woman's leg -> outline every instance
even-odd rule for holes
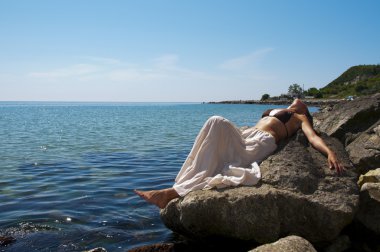
[[[195,141],[192,149],[176,178],[173,187],[181,197],[192,191],[203,189],[207,186],[208,180],[218,174],[222,173],[223,169],[226,168],[232,159],[239,159],[234,153],[244,149],[245,149],[244,142],[239,131],[231,122],[224,118],[219,116],[213,116],[208,119],[199,133]]]
[[[207,177],[213,176],[222,171],[217,169],[222,169],[226,158],[229,159],[230,155],[234,156],[232,152],[227,154],[227,146],[233,146],[232,149],[237,147],[244,148],[243,140],[234,125],[224,118],[217,116],[213,116],[207,120],[203,127],[200,131],[195,141],[192,149],[176,178],[176,183],[170,188],[160,190],[146,191],[141,191],[135,190],[136,195],[137,194],[148,202],[157,206],[160,208],[164,208],[171,200],[187,194],[188,192],[201,189],[205,187],[207,183],[204,179]]]

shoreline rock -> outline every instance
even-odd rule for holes
[[[359,186],[361,186],[360,193],[360,203],[359,210],[356,216],[356,220],[362,224],[368,229],[374,232],[375,234],[380,235],[380,168],[376,169],[377,170],[372,170],[364,175],[361,176],[358,182]]]
[[[314,113],[314,127],[319,131],[327,133],[329,136],[337,138],[347,146],[347,144],[353,141],[361,133],[367,130],[377,122],[379,122],[380,116],[380,93],[368,97],[364,97],[351,101],[345,101],[337,104],[325,111]]]
[[[268,105],[289,105],[291,104],[293,100],[263,100],[265,101],[257,100],[234,100],[230,101],[210,102],[207,103],[210,104],[249,104]],[[309,106],[322,107],[329,106],[333,106],[343,101],[344,100],[338,99],[302,99],[303,102]]]
[[[169,229],[192,238],[203,239],[215,235],[234,239],[247,240],[253,240],[262,243],[273,242],[289,234],[293,234],[301,236],[313,243],[325,242],[335,239],[344,227],[350,223],[353,219],[359,204],[359,191],[357,185],[357,175],[349,170],[340,177],[328,168],[326,158],[310,146],[306,146],[307,141],[303,133],[299,132],[287,143],[283,143],[277,152],[272,155],[260,165],[262,172],[262,179],[259,185],[251,187],[238,187],[219,190],[211,190],[191,192],[183,198],[177,199],[169,203],[167,207],[161,211],[161,219]],[[334,148],[345,163],[349,168],[349,161],[342,145],[338,141],[326,137],[325,141]]]
[[[317,251],[310,242],[303,238],[298,236],[289,236],[281,239],[276,242],[260,246],[254,249],[249,251],[250,252],[271,252],[276,251],[297,252],[317,252]]]

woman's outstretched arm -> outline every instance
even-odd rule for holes
[[[322,138],[319,137],[315,132],[312,126],[308,120],[306,116],[297,114],[297,116],[301,121],[301,128],[302,130],[313,147],[322,153],[327,156],[328,162],[330,169],[335,169],[337,172],[339,174],[343,172],[344,167],[338,159],[336,155],[325,143]]]

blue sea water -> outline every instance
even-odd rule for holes
[[[220,115],[227,118],[238,126],[253,125],[260,118],[262,111],[275,106],[265,105],[248,105],[164,103],[76,103],[0,102],[0,236],[12,236],[18,240],[7,247],[0,247],[0,251],[82,251],[97,247],[103,247],[110,251],[124,251],[142,245],[175,240],[177,236],[166,228],[160,220],[158,208],[148,204],[134,194],[132,189],[159,189],[171,186],[177,173],[190,150],[197,134],[205,121],[212,115]]]

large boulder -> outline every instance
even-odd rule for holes
[[[361,176],[359,183],[361,185],[360,194],[360,205],[359,210],[355,218],[367,228],[375,233],[375,234],[380,235],[380,167],[379,169],[373,170],[364,175]]]
[[[379,120],[367,130],[361,134],[352,142],[346,147],[348,153],[351,161],[360,173],[364,173],[370,170],[375,168],[380,167],[380,120]]]
[[[322,112],[314,114],[314,127],[319,130],[339,139],[344,143],[348,144],[356,138],[358,133],[360,133],[366,130],[379,120],[380,116],[380,93],[371,96],[359,98],[352,101],[346,101],[336,104],[331,109],[323,110]]]
[[[358,185],[360,189],[364,184],[369,182],[370,183],[380,183],[380,168],[378,168],[370,171],[363,175],[360,175],[358,182]]]
[[[297,252],[317,252],[315,248],[314,248],[312,244],[303,238],[298,236],[289,236],[284,238],[283,238],[273,243],[263,245],[249,251],[250,252],[272,252],[276,251]]]
[[[238,187],[219,190],[208,190],[192,192],[182,198],[171,201],[165,209],[161,210],[161,218],[166,226],[176,232],[194,238],[199,238],[219,236],[243,240],[252,240],[262,243],[273,242],[290,234],[299,235],[311,242],[319,242],[330,241],[336,238],[344,227],[351,222],[358,206],[359,192],[356,182],[357,178],[356,174],[349,169],[339,176],[333,171],[329,169],[325,157],[309,145],[301,131],[288,142],[281,145],[277,152],[261,163],[262,177],[260,184],[250,187]],[[349,168],[349,162],[347,154],[339,141],[324,135],[323,137],[327,144],[334,150],[345,165]]]

